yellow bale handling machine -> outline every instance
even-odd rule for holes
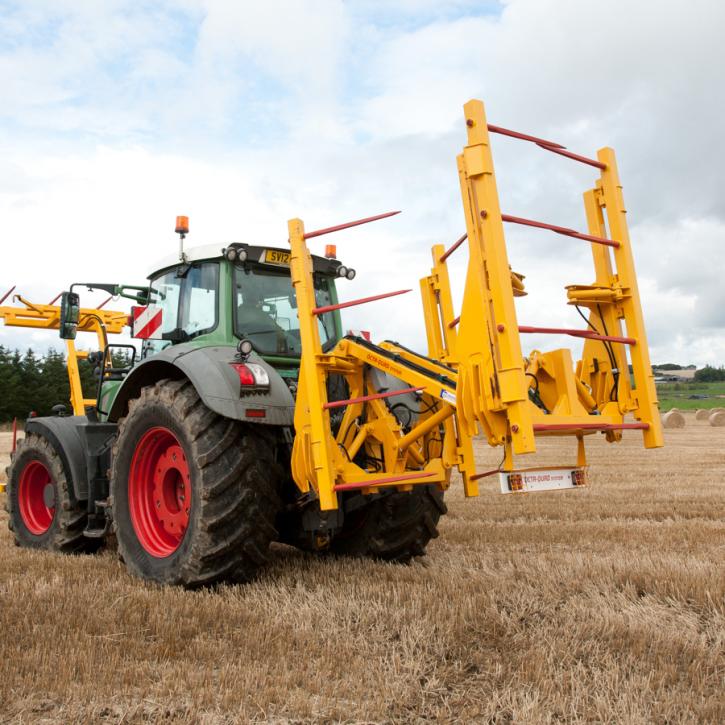
[[[72,285],[59,306],[33,304],[17,295],[22,307],[0,307],[6,325],[58,330],[67,343],[73,415],[31,418],[8,471],[6,509],[18,545],[63,552],[94,551],[113,530],[121,557],[131,572],[152,581],[195,587],[219,581],[248,581],[266,564],[273,540],[312,550],[404,561],[423,553],[446,509],[443,494],[458,469],[466,497],[478,496],[480,479],[496,474],[502,494],[580,488],[587,483],[584,438],[599,433],[615,444],[626,429],[641,431],[645,448],[662,446],[661,424],[614,151],[605,147],[593,159],[575,154],[556,143],[488,124],[482,102],[473,100],[463,107],[467,142],[457,161],[466,232],[449,248],[433,245],[431,273],[419,280],[428,349],[424,354],[391,340],[374,343],[365,335],[344,334],[339,310],[408,293],[407,289],[340,303],[336,285],[356,276],[329,249],[324,257],[310,253],[309,240],[396,214],[392,212],[310,232],[298,218],[288,221],[289,250],[239,243],[183,249],[189,219],[177,217],[182,249],[150,274],[148,286],[81,285],[134,299],[133,330],[142,343],[127,365],[113,368],[107,334],[120,332],[129,321],[125,313],[83,308]],[[490,141],[491,133],[518,139],[596,169],[599,175],[584,197],[587,232],[503,213],[499,200]],[[594,269],[592,283],[568,285],[565,295],[584,320],[584,329],[530,327],[519,323],[515,300],[526,293],[522,276],[510,268],[503,225],[518,224],[558,234],[591,247]],[[78,330],[97,332],[98,399],[83,398],[74,339]],[[575,460],[550,468],[516,466],[546,436],[570,436]],[[584,340],[581,359],[575,363],[570,349],[522,353],[522,334],[564,335]],[[500,467],[477,471],[473,440],[477,435],[504,451]],[[450,255],[469,250],[462,300],[454,303],[448,265]]]
[[[662,446],[660,419],[614,151],[605,147],[594,161],[571,153],[558,144],[486,124],[483,102],[472,100],[464,106],[468,143],[457,158],[466,232],[450,250],[435,244],[431,274],[420,281],[428,344],[426,357],[391,341],[375,345],[362,338],[345,338],[326,354],[320,345],[309,253],[302,221],[289,221],[292,280],[297,295],[303,350],[295,418],[296,435],[291,469],[300,491],[314,490],[324,511],[337,508],[339,491],[358,490],[370,494],[390,486],[404,491],[422,483],[448,487],[452,467],[459,468],[467,497],[478,495],[477,479],[494,472],[476,472],[471,439],[481,431],[491,446],[503,446],[502,491],[519,491],[574,487],[586,483],[584,436],[601,431],[611,443],[620,440],[623,429],[641,429],[646,448]],[[589,228],[586,233],[501,213],[490,143],[490,132],[512,136],[597,168],[601,175],[583,197]],[[586,330],[524,327],[518,324],[514,298],[523,293],[522,277],[509,269],[504,222],[538,227],[591,243],[595,272],[594,284],[567,286],[568,303],[589,310]],[[514,454],[535,453],[537,436],[571,436],[577,440],[577,465],[546,471],[514,469]],[[568,348],[522,355],[521,333],[563,334],[585,339],[582,358],[575,366]],[[446,258],[466,241],[469,257],[460,315],[454,313]],[[422,395],[421,415],[405,431],[383,399],[415,391]],[[351,393],[349,400],[328,402],[326,393],[330,375],[343,376]],[[379,390],[380,371],[410,386],[391,391]],[[345,405],[345,415],[335,431],[331,428],[330,408]],[[377,464],[373,470],[354,461],[361,449]]]

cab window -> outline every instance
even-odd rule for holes
[[[150,304],[162,308],[161,339],[145,340],[143,348],[144,355],[153,354],[172,344],[187,341],[201,334],[212,331],[217,325],[219,267],[217,262],[206,262],[192,265],[182,277],[178,275],[183,268],[174,268],[159,275],[151,280],[149,299]]]

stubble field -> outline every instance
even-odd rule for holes
[[[646,452],[633,431],[617,447],[590,437],[591,486],[585,490],[513,497],[496,494],[494,482],[485,483],[480,499],[465,501],[456,483],[447,498],[450,511],[426,558],[408,566],[310,556],[279,545],[271,568],[254,584],[196,592],[156,587],[130,577],[112,552],[72,558],[15,549],[2,512],[0,524],[0,722],[377,722],[444,721],[497,723],[596,722],[725,722],[725,429],[712,428],[688,415],[686,429],[666,431],[666,449]],[[539,461],[572,463],[575,454],[569,442],[547,441]],[[480,445],[481,470],[497,466],[501,454]],[[0,471],[6,466],[9,435],[0,436]]]

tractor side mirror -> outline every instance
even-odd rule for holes
[[[61,298],[60,325],[59,329],[61,339],[72,340],[76,338],[80,315],[80,305],[79,294],[72,292],[63,292]]]

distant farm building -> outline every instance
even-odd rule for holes
[[[696,366],[688,366],[688,367],[676,370],[668,369],[661,369],[653,368],[653,372],[656,383],[685,382],[693,382],[696,371]]]

